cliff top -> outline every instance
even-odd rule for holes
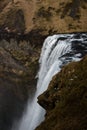
[[[87,0],[55,0],[53,3],[53,0],[1,0],[0,3],[0,26],[2,30],[6,30],[8,32],[27,33],[28,33],[33,30],[39,30],[41,34],[50,35],[48,34],[56,33],[81,32],[86,32],[87,30],[87,18],[86,14],[87,10]]]

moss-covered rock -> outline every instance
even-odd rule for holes
[[[42,122],[40,126],[35,129],[38,130],[86,130],[87,128],[87,56],[86,56],[79,62],[74,62],[67,65],[63,68],[59,74],[55,75],[49,85],[48,89],[43,94],[38,97],[39,101],[38,100],[39,104],[45,108],[47,112],[46,114],[45,121]]]

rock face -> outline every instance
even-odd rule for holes
[[[15,39],[10,39],[10,41],[8,41],[4,39],[0,40],[0,129],[3,130],[10,130],[14,118],[20,118],[22,114],[24,107],[28,98],[32,98],[35,91],[35,87],[36,83],[35,77],[37,70],[38,66],[38,62],[37,62],[39,57],[40,47],[32,45],[27,41],[24,40],[18,41]]]
[[[53,0],[1,0],[0,3],[0,26],[2,30],[6,30],[8,32],[27,33],[28,33],[33,30],[40,30],[40,33],[43,35],[48,35],[53,33],[57,33],[76,32],[83,32],[87,31],[87,18],[86,14],[87,10],[87,0],[55,0],[53,3]]]
[[[87,91],[87,56],[84,58],[79,62],[74,62],[67,65],[63,68],[59,74],[55,75],[49,85],[48,89],[43,94],[38,97],[39,100],[38,101],[41,106],[46,109],[46,114],[44,123],[43,121],[40,126],[35,129],[38,130],[82,130],[87,129]]]

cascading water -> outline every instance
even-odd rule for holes
[[[11,130],[34,130],[44,119],[45,110],[41,107],[39,106],[37,102],[37,98],[40,94],[46,90],[53,76],[61,70],[61,67],[68,63],[72,61],[77,61],[81,59],[86,53],[87,55],[87,35],[85,34],[61,34],[59,35],[49,36],[45,41],[43,45],[41,54],[39,62],[40,66],[40,69],[37,76],[38,77],[37,90],[31,104],[29,101],[27,108],[26,113],[24,113],[23,117],[19,124],[19,127],[14,128]]]

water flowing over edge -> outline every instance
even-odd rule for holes
[[[87,34],[83,34],[85,33],[81,34],[63,34],[55,35],[47,37],[47,38],[44,42],[41,53],[40,60],[39,58],[40,69],[37,76],[38,78],[37,86],[37,90],[33,99],[31,103],[29,100],[27,108],[26,113],[24,113],[22,120],[20,120],[18,128],[14,125],[12,130],[33,130],[37,127],[36,126],[40,124],[44,119],[45,110],[41,107],[38,105],[37,101],[37,97],[46,90],[53,76],[61,70],[61,67],[70,62],[75,61],[79,61],[86,53],[87,55]],[[17,125],[16,122],[15,124]]]

